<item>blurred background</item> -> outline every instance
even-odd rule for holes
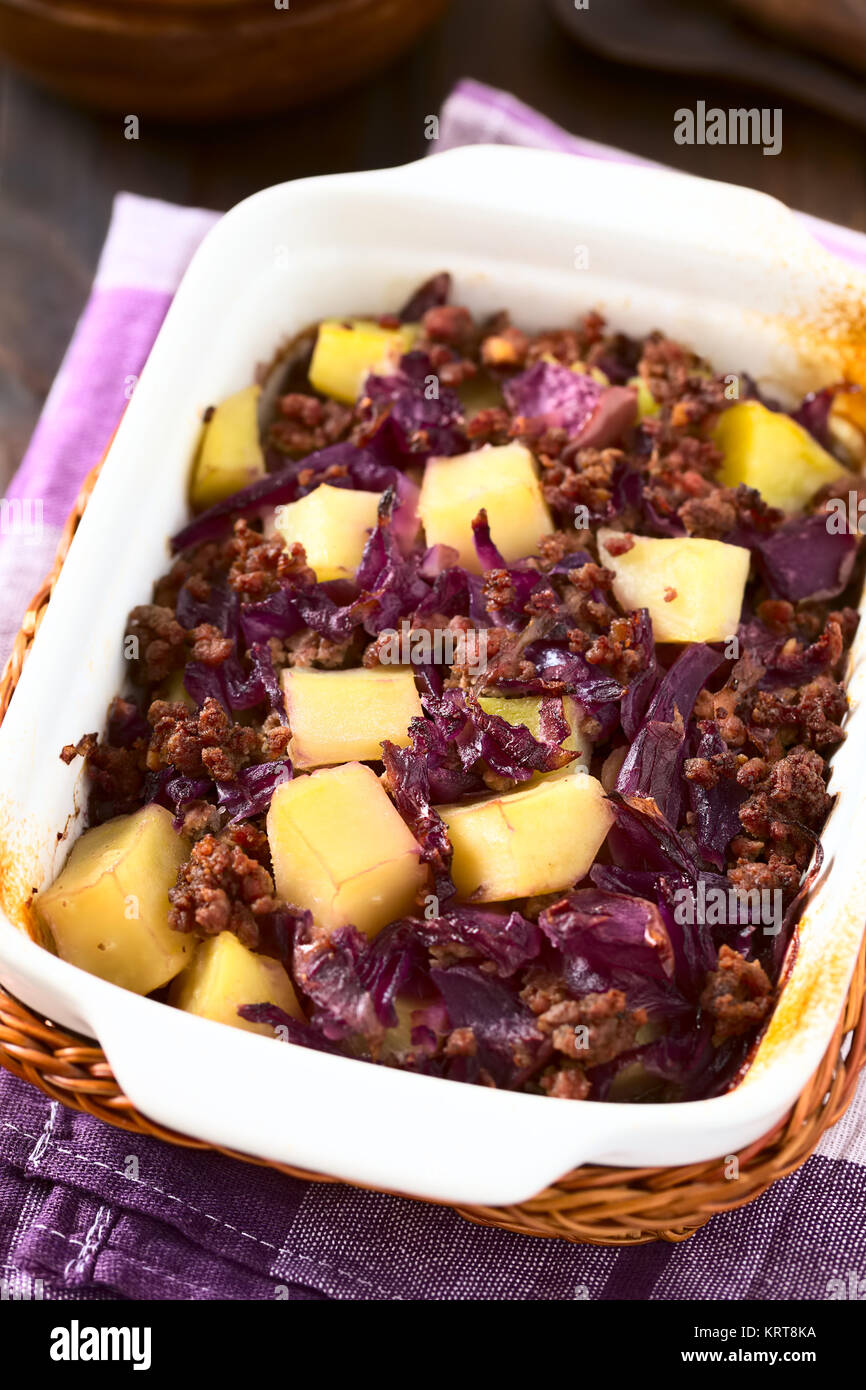
[[[459,78],[470,77],[510,91],[574,133],[704,176],[754,186],[818,216],[866,231],[866,0],[395,0],[8,0],[0,0],[0,491],[23,452],[89,289],[117,190],[222,210],[258,189],[284,179],[402,163],[431,150],[424,130]],[[770,157],[757,145],[680,145],[674,141],[674,111],[704,101],[708,107],[779,107],[783,113],[783,149]]]

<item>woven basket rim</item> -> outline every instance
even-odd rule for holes
[[[715,1214],[740,1208],[760,1196],[772,1183],[798,1169],[813,1152],[825,1131],[841,1117],[853,1097],[860,1070],[866,1062],[866,942],[864,938],[845,1004],[823,1060],[787,1115],[767,1134],[734,1155],[694,1164],[657,1168],[617,1168],[589,1163],[573,1170],[526,1202],[503,1207],[455,1205],[452,1209],[471,1222],[517,1233],[599,1245],[626,1246],[660,1240],[674,1243],[688,1238]],[[144,1116],[123,1093],[100,1046],[41,1017],[0,987],[0,1065],[67,1107],[89,1114],[113,1126],[187,1148],[216,1151],[308,1181],[335,1183],[338,1179],[223,1148],[165,1128]],[[0,680],[0,721],[4,717],[45,610],[99,473],[100,464],[87,476],[61,535],[54,565],[29,606]],[[736,1158],[738,1177],[730,1180],[730,1159]]]

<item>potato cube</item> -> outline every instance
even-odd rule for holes
[[[598,533],[600,563],[614,571],[613,593],[625,611],[648,608],[657,642],[683,643],[724,641],[737,631],[750,564],[750,552],[745,548],[718,541],[695,538],[653,538],[634,536],[632,548],[621,555],[611,555],[604,543],[613,536],[621,540],[621,534],[603,530]]]
[[[804,429],[787,415],[769,410],[757,401],[747,400],[730,407],[721,414],[713,432],[714,441],[724,454],[719,480],[726,486],[735,487],[741,484],[757,489],[768,504],[788,512],[800,512],[824,485],[845,475],[847,470]]]
[[[659,413],[659,406],[652,394],[645,380],[639,376],[634,376],[628,380],[627,385],[636,389],[637,393],[637,420],[655,416]]]
[[[447,827],[453,849],[452,876],[460,898],[479,902],[496,901],[563,890],[585,877],[615,817],[598,780],[588,774],[556,778],[545,778],[532,787],[471,803],[437,808]]]
[[[428,545],[447,544],[458,551],[459,563],[472,572],[482,572],[473,543],[472,522],[482,507],[486,509],[492,540],[506,561],[510,562],[537,553],[539,539],[553,530],[552,518],[544,501],[532,454],[522,445],[489,446],[455,457],[429,459],[426,467],[418,506]]]
[[[412,671],[403,668],[382,667],[369,670],[363,668],[331,671],[318,671],[299,668],[283,670],[282,680],[292,737],[288,751],[295,768],[306,769],[349,762],[381,759],[381,744],[384,738],[400,746],[408,745],[408,727],[412,718],[424,716]]]
[[[327,320],[320,323],[309,370],[309,380],[316,390],[345,403],[354,403],[360,395],[367,373],[386,374],[395,370],[401,356],[410,351],[420,331],[418,324],[403,324],[396,328],[384,328],[375,320],[356,319]]]
[[[540,713],[542,696],[531,696],[511,698],[481,696],[477,702],[486,713],[498,716],[515,725],[524,725],[536,739],[542,740]],[[561,771],[572,771],[588,767],[592,752],[592,745],[582,730],[583,712],[579,704],[570,696],[556,697],[570,730],[562,745],[565,750],[578,752],[577,758]]]
[[[273,1037],[273,1027],[268,1024],[257,1024],[242,1018],[236,1010],[243,1005],[266,1003],[276,1005],[293,1018],[303,1020],[304,1016],[288,974],[281,963],[266,956],[254,953],[244,946],[233,932],[225,931],[198,944],[192,962],[173,983],[169,997],[170,1004],[185,1011],[239,1028]]]
[[[392,1060],[412,1050],[411,1033],[418,1023],[423,1022],[423,1010],[437,1003],[436,995],[425,999],[399,995],[392,1001],[397,1017],[396,1024],[384,1032],[378,1056],[379,1061]]]
[[[371,937],[390,922],[413,911],[416,895],[427,874],[420,860],[420,848],[372,770],[355,762],[301,776],[276,788],[266,822],[278,895],[291,904],[311,911],[317,924],[328,931],[351,924]]]
[[[50,932],[60,958],[143,996],[167,983],[190,961],[194,944],[189,937],[170,928],[168,891],[175,884],[179,867],[189,855],[188,842],[173,829],[171,813],[153,803],[132,814],[116,818],[88,830],[77,840],[61,873],[35,900],[37,915]]]
[[[191,506],[196,510],[203,510],[263,476],[266,471],[264,457],[259,441],[258,404],[261,388],[253,384],[232,395],[217,406],[205,428],[194,465],[190,489]]]
[[[322,484],[297,502],[277,506],[275,514],[275,529],[282,535],[287,547],[298,541],[305,547],[308,562],[320,582],[341,578],[353,578],[360,563],[369,534],[376,525],[380,495],[374,492],[360,491]]]

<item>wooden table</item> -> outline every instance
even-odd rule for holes
[[[372,83],[316,107],[259,122],[181,129],[142,122],[138,141],[125,140],[123,120],[84,114],[42,93],[18,75],[0,70],[0,487],[4,486],[21,456],[86,296],[106,229],[114,192],[123,189],[184,203],[225,209],[254,190],[288,178],[401,163],[425,153],[424,124],[459,78],[467,75],[509,89],[575,132],[696,173],[762,189],[801,209],[866,231],[866,141],[860,132],[832,119],[748,88],[619,68],[575,47],[555,26],[541,0],[456,0],[452,12],[401,64]],[[784,106],[784,144],[777,158],[750,146],[688,147],[673,143],[673,112],[702,100],[718,106]]]

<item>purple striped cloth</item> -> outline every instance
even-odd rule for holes
[[[686,1243],[619,1250],[529,1238],[471,1225],[449,1210],[339,1185],[308,1184],[211,1154],[189,1152],[122,1132],[68,1111],[4,1072],[0,1076],[0,1296],[66,1299],[603,1299],[823,1299],[856,1295],[866,1276],[866,1088],[805,1166],[741,1211],[718,1216]],[[32,592],[49,565],[57,535],[83,477],[99,458],[145,359],[185,265],[216,214],[119,195],[91,296],[24,461],[9,491],[0,538],[0,580],[5,598],[0,623],[0,652],[4,657]],[[505,93],[464,81],[447,100],[441,116],[439,148],[483,141],[559,148],[583,157],[629,161],[629,155],[573,137]],[[816,236],[834,251],[866,265],[866,237],[807,218]]]

